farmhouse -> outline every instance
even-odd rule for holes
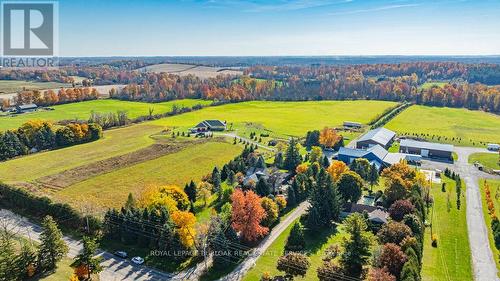
[[[267,168],[251,167],[246,170],[244,181],[244,185],[251,183],[249,182],[257,183],[259,179],[263,178],[269,184],[272,189],[271,191],[276,194],[281,193],[280,190],[283,185],[288,181],[291,175],[288,173],[283,172],[278,169],[274,168]]]
[[[194,133],[198,132],[215,131],[224,131],[226,128],[226,122],[223,122],[219,120],[204,120],[198,124],[194,127],[189,130]]]
[[[17,105],[16,107],[17,113],[24,113],[36,111],[38,107],[36,104],[27,104],[23,105]]]
[[[362,124],[357,122],[345,121],[344,120],[343,126],[344,128],[349,129],[358,129],[362,127]]]
[[[400,143],[400,152],[404,153],[421,155],[422,157],[431,158],[438,158],[452,160],[452,154],[454,147],[453,145],[437,143],[426,142],[418,141],[407,139],[403,139]]]
[[[385,128],[381,127],[369,131],[357,140],[356,147],[359,149],[366,149],[376,145],[379,145],[386,149],[390,147],[396,135],[396,133]]]
[[[340,215],[343,219],[344,218],[353,213],[362,213],[366,212],[368,215],[368,220],[373,223],[380,225],[387,223],[389,215],[383,208],[374,206],[357,203],[352,203],[348,204],[345,204],[343,210]]]

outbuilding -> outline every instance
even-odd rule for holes
[[[396,133],[392,131],[382,127],[374,129],[369,131],[358,139],[355,146],[359,149],[366,149],[376,145],[379,145],[386,149],[388,149],[391,145],[394,140]]]
[[[38,108],[39,107],[35,104],[26,104],[24,105],[17,105],[16,108],[17,113],[24,113],[36,111]]]
[[[345,121],[344,120],[343,126],[344,128],[349,129],[358,129],[362,127],[362,124],[357,122]]]
[[[199,132],[216,131],[222,131],[226,130],[226,123],[219,120],[204,120],[196,125],[196,126],[190,129],[191,132],[195,133]]]
[[[452,154],[455,146],[448,144],[435,143],[419,141],[408,139],[404,139],[400,141],[400,153],[415,154],[420,155],[425,158],[436,158],[450,160],[452,159]]]

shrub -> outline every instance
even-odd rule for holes
[[[405,215],[413,213],[415,209],[414,205],[408,200],[397,200],[390,206],[389,211],[391,218],[397,221],[401,221]]]
[[[437,247],[438,245],[438,236],[435,234],[433,234],[431,240],[432,238],[432,243],[430,244],[434,247]]]

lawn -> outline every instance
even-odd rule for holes
[[[386,109],[394,106],[397,103],[382,101],[317,101],[295,102],[284,102],[252,101],[207,108],[202,110],[154,121],[153,123],[168,126],[178,126],[184,129],[194,126],[200,121],[206,119],[219,119],[228,122],[228,127],[236,130],[239,135],[246,135],[253,131],[260,132],[267,132],[272,136],[280,137],[295,136],[303,137],[308,130],[321,129],[326,126],[341,126],[344,121],[348,120],[366,124]]]
[[[191,107],[198,104],[207,105],[211,103],[211,101],[192,99],[187,99],[156,103],[151,103],[115,100],[111,99],[103,99],[101,100],[96,100],[72,103],[62,105],[50,106],[55,110],[51,111],[41,110],[32,113],[16,114],[5,117],[0,117],[0,130],[12,129],[18,127],[27,121],[33,119],[40,119],[53,121],[68,120],[86,120],[89,118],[91,111],[102,113],[116,112],[120,110],[127,111],[129,118],[136,118],[140,116],[148,116],[150,108],[154,109],[153,114],[157,114],[169,112],[174,105],[181,106]]]
[[[425,232],[422,274],[422,281],[439,281],[443,280],[454,281],[464,281],[473,280],[472,274],[471,257],[467,231],[466,214],[465,185],[462,184],[461,210],[457,210],[455,185],[454,181],[443,177],[443,181],[446,182],[446,192],[442,192],[441,188],[441,184],[434,184],[431,190],[431,194],[434,200],[434,207],[429,212],[427,220],[432,222],[433,228],[432,232],[438,236],[438,247],[435,248],[431,246],[431,228],[427,227]]]
[[[491,227],[491,217],[489,213],[486,201],[486,198],[484,186],[484,180],[480,180],[480,188],[482,201],[483,215],[484,216],[488,233],[489,242],[498,271],[500,277],[500,251],[496,248]],[[497,217],[499,214],[498,210],[500,210],[500,201],[498,196],[496,195],[500,194],[500,180],[487,180],[489,185],[491,194],[491,198],[493,199],[494,205],[496,212]]]
[[[419,87],[419,89],[428,89],[435,86],[440,87],[445,87],[443,86],[449,83],[445,81],[435,81],[433,82],[426,82]]]
[[[325,230],[319,233],[306,232],[306,250],[310,259],[311,265],[306,274],[303,278],[298,277],[293,280],[317,280],[317,268],[323,263],[322,259],[325,253],[325,251],[331,244],[339,243],[345,234],[339,226],[336,232],[332,230]],[[243,281],[249,281],[260,280],[262,273],[267,272],[273,276],[285,274],[276,269],[277,261],[278,259],[283,253],[287,238],[293,225],[293,222],[271,245],[267,250],[256,262],[255,266],[247,273],[243,279]]]
[[[18,92],[24,89],[29,90],[40,89],[38,90],[50,89],[54,89],[62,87],[71,87],[71,84],[55,82],[37,82],[33,81],[11,80],[0,80],[0,93],[13,93]]]
[[[196,145],[191,145],[178,152],[166,155],[156,159],[148,161],[88,179],[57,192],[53,196],[58,200],[70,203],[75,206],[80,206],[82,202],[90,204],[97,209],[103,210],[109,207],[120,207],[126,200],[129,193],[138,195],[144,187],[150,184],[174,184],[182,187],[191,180],[199,182],[202,176],[210,173],[215,165],[220,167],[232,159],[242,151],[242,147],[225,142],[209,142]]]
[[[480,111],[474,111],[460,108],[433,107],[417,105],[413,105],[391,120],[385,127],[395,131],[399,134],[413,135],[415,133],[422,137],[431,141],[449,143],[464,146],[480,146],[485,147],[487,143],[496,143],[500,142],[500,116]]]
[[[500,159],[499,154],[495,153],[474,153],[469,156],[469,163],[473,163],[477,161],[478,162],[482,164],[482,165],[495,170],[500,169]]]
[[[33,180],[37,178],[58,173],[62,171],[111,157],[124,154],[149,146],[156,142],[150,136],[161,131],[163,127],[149,125],[144,123],[137,125],[105,131],[104,138],[97,141],[56,150],[44,152],[22,157],[4,162],[0,162],[0,180],[9,183]]]

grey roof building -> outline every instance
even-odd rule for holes
[[[17,105],[16,108],[17,112],[20,113],[31,112],[37,110],[38,106],[35,104],[26,104],[24,105]]]
[[[422,157],[431,158],[440,158],[450,160],[452,159],[452,154],[454,149],[454,145],[428,142],[417,141],[409,139],[404,139],[400,141],[400,152],[404,153],[421,155]]]
[[[214,131],[224,131],[226,128],[226,123],[219,120],[204,120],[196,125],[195,127],[191,128],[191,132],[195,132]]]
[[[396,135],[396,133],[392,131],[382,127],[380,127],[369,131],[358,139],[356,143],[356,147],[360,149],[365,149],[374,146],[378,144],[384,148],[389,148],[393,141]]]

